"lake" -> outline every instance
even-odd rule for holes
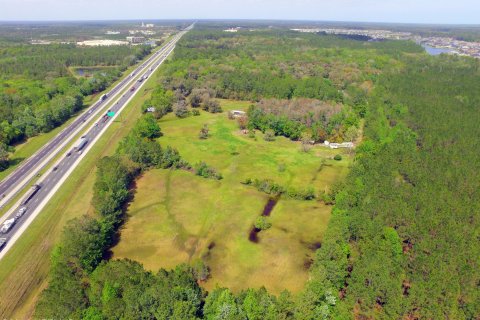
[[[424,47],[427,53],[434,56],[439,55],[443,53],[452,53],[453,51],[452,49],[442,48],[437,48],[433,47],[423,44],[422,46]]]

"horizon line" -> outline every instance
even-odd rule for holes
[[[106,19],[59,19],[37,20],[32,19],[18,20],[0,20],[0,24],[11,23],[60,23],[71,22],[69,23],[78,22],[117,22],[140,21],[195,21],[199,22],[204,21],[211,21],[226,22],[230,21],[269,22],[293,22],[338,23],[382,24],[409,25],[442,26],[440,25],[459,26],[473,26],[480,27],[480,23],[463,23],[441,22],[400,22],[396,21],[392,22],[384,21],[369,21],[347,20],[326,20],[304,19],[288,18],[284,19],[274,18],[199,18],[125,18],[112,19],[108,18]]]

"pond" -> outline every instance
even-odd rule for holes
[[[452,53],[454,50],[446,48],[439,48],[430,46],[423,44],[422,43],[422,47],[424,47],[424,48],[429,55],[433,55],[434,56],[439,55],[443,53]]]

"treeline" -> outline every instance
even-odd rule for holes
[[[142,46],[134,49],[124,46],[118,48],[112,47],[90,48],[78,48],[72,45],[23,46],[0,48],[0,170],[4,170],[9,165],[8,152],[12,150],[11,145],[42,133],[48,132],[64,123],[84,106],[83,100],[86,96],[100,92],[104,90],[121,76],[121,72],[141,58],[150,53],[151,48]],[[90,78],[82,78],[78,79],[72,76],[66,68],[70,65],[95,66],[100,65],[112,65],[116,67],[97,72]]]
[[[208,88],[214,90],[219,98],[247,100],[259,100],[263,98],[289,99],[302,97],[351,104],[362,97],[365,84],[376,79],[383,68],[392,64],[400,52],[421,52],[422,48],[410,42],[390,41],[382,43],[372,43],[341,39],[333,36],[311,35],[279,30],[271,31],[242,32],[231,34],[206,28],[189,32],[178,44],[173,62],[166,65],[164,83],[168,89],[183,87],[189,90],[196,88]]]
[[[148,113],[138,121],[132,130],[121,142],[114,156],[102,158],[97,165],[97,177],[95,182],[92,203],[95,210],[95,216],[83,216],[70,221],[64,231],[61,243],[53,251],[49,285],[42,293],[36,309],[36,316],[42,318],[109,319],[129,318],[186,319],[201,317],[205,294],[195,281],[203,277],[198,268],[182,265],[171,271],[160,270],[156,275],[144,270],[140,264],[129,260],[115,261],[104,261],[110,248],[116,240],[118,229],[124,220],[124,206],[131,198],[130,187],[135,178],[143,171],[153,167],[160,168],[181,168],[190,169],[188,163],[182,160],[177,150],[170,147],[163,149],[155,139],[162,135],[161,130],[153,116]],[[210,313],[217,312],[212,305]],[[210,168],[204,164],[204,168]]]
[[[480,63],[474,59],[444,56],[439,58],[421,57],[404,59],[405,69],[383,75],[371,100],[366,123],[366,140],[357,151],[356,162],[344,187],[333,196],[336,206],[321,248],[317,253],[312,273],[313,281],[329,287],[339,294],[340,300],[334,309],[333,318],[418,319],[477,319],[480,315],[480,273],[479,211],[480,187],[478,142],[480,114],[478,108],[480,102],[479,77]]]
[[[4,79],[13,75],[21,75],[28,79],[44,79],[47,77],[56,77],[69,76],[68,66],[118,66],[122,71],[152,51],[150,46],[138,46],[134,47],[126,46],[79,47],[74,44],[51,44],[49,45],[15,45],[4,47],[0,47],[0,73]]]
[[[326,140],[343,142],[344,141],[352,141],[357,138],[360,125],[360,115],[353,110],[345,106],[339,105],[332,105],[318,100],[304,99],[284,100],[268,99],[251,106],[248,111],[248,127],[251,129],[257,129],[263,132],[269,129],[274,131],[275,135],[281,135],[289,138],[293,140],[298,140],[303,137],[316,142],[323,142]]]

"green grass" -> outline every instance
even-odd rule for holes
[[[101,157],[113,154],[119,142],[130,130],[135,122],[140,116],[140,106],[149,96],[149,94],[154,86],[155,76],[152,76],[141,90],[125,109],[94,146],[39,215],[0,263],[0,317],[24,319],[31,317],[38,296],[47,283],[51,250],[60,239],[62,230],[67,221],[84,214],[92,214],[93,210],[90,204],[95,177],[96,163]]]
[[[250,287],[264,286],[277,294],[285,288],[297,293],[301,289],[308,277],[308,267],[316,244],[321,241],[330,216],[331,208],[318,201],[303,201],[281,198],[271,215],[272,228],[259,234],[259,244],[249,241],[249,234],[255,220],[262,212],[269,196],[241,183],[248,178],[271,179],[287,187],[303,188],[311,184],[319,194],[347,174],[351,159],[347,154],[341,162],[330,159],[340,151],[317,146],[307,153],[300,151],[300,144],[281,137],[272,142],[265,142],[259,132],[256,140],[249,138],[238,129],[235,121],[227,119],[226,113],[214,114],[202,112],[200,116],[180,120],[170,113],[159,122],[164,134],[159,140],[163,146],[170,145],[178,149],[183,158],[193,164],[199,161],[205,161],[223,174],[224,179],[219,181],[204,179],[186,171],[153,169],[139,179],[134,199],[128,210],[128,220],[121,231],[121,240],[113,250],[115,258],[129,258],[142,262],[147,269],[172,268],[177,264],[199,258],[204,259],[211,269],[211,277],[204,285],[208,290],[218,286],[226,286],[236,291]],[[223,110],[248,108],[249,102],[222,101]],[[209,125],[211,137],[206,140],[200,140],[197,135],[205,122]]]

